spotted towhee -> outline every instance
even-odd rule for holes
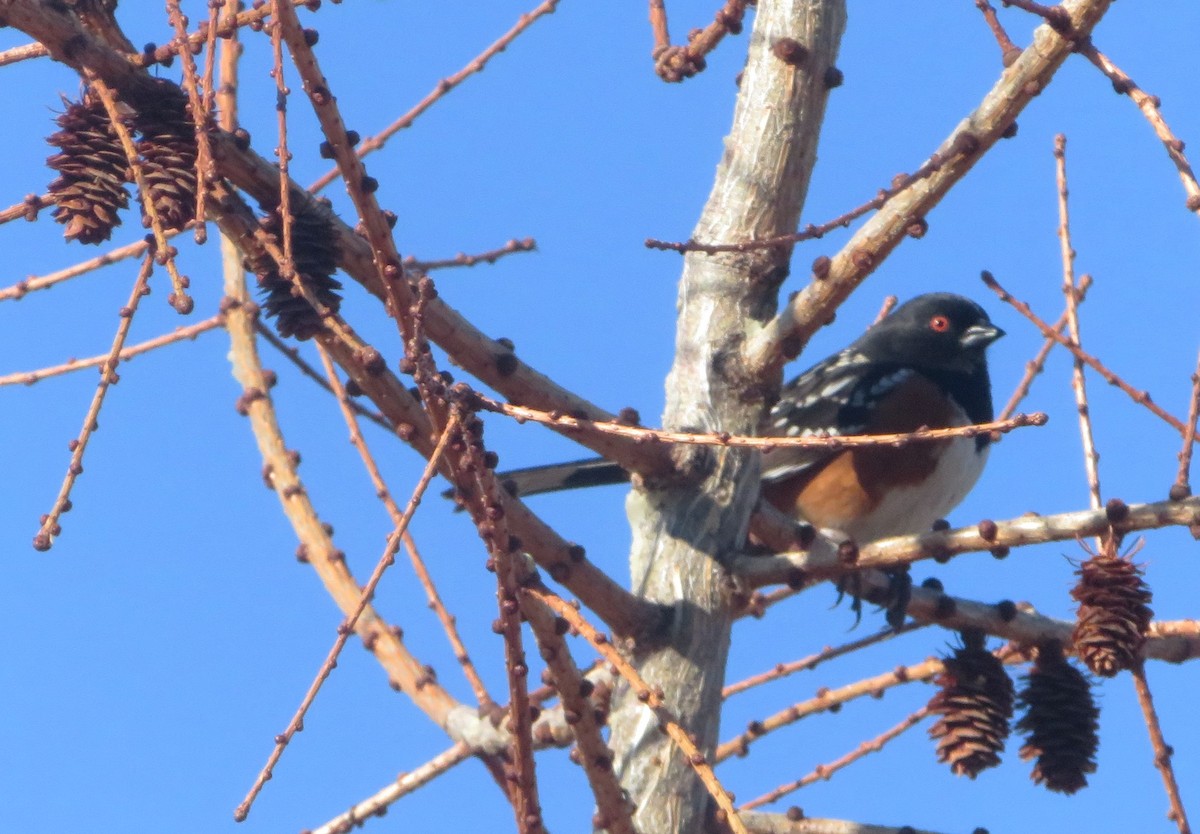
[[[950,293],[930,293],[908,301],[850,345],[787,383],[760,426],[760,436],[798,437],[904,433],[919,429],[964,426],[994,419],[985,349],[1003,334],[974,301]],[[872,446],[837,449],[822,446],[779,448],[763,453],[762,493],[767,501],[789,515],[863,544],[883,537],[924,531],[960,502],[977,481],[987,456],[990,438],[986,435],[894,446]],[[511,471],[500,476],[508,488],[521,495],[621,482],[629,477],[619,466],[601,458]]]

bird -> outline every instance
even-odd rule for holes
[[[947,428],[990,422],[994,417],[986,349],[1005,334],[976,302],[957,294],[937,292],[920,295],[901,305],[848,346],[808,369],[782,387],[780,397],[765,414],[757,434],[768,437],[820,437],[904,433],[924,428]],[[924,532],[962,501],[980,477],[989,452],[991,437],[985,433],[927,442],[839,448],[833,445],[772,447],[762,453],[762,498],[798,522],[808,523],[837,540],[866,544],[885,537]],[[620,482],[630,477],[618,464],[598,458],[513,470],[497,475],[508,490],[518,496]]]

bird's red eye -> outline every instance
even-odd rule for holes
[[[929,322],[929,327],[934,331],[940,333],[945,332],[949,329],[950,325],[949,319],[943,315],[934,315]]]

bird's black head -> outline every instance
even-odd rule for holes
[[[857,341],[854,347],[874,361],[902,364],[926,371],[970,374],[985,369],[984,351],[994,341],[1004,335],[1003,331],[991,323],[985,311],[970,299],[950,293],[931,293],[916,297],[900,306],[889,316],[872,328]]]

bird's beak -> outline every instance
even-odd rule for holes
[[[960,344],[965,349],[983,349],[1001,337],[1005,335],[1005,331],[991,324],[977,324],[967,328],[960,338]]]

